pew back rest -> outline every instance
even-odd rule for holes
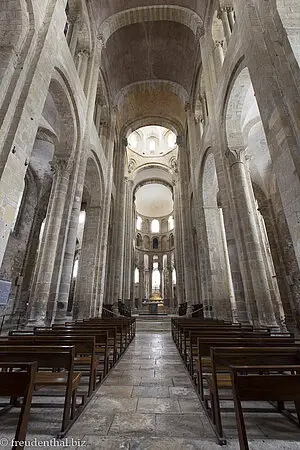
[[[37,361],[27,362],[6,362],[0,361],[0,396],[26,396],[30,386],[34,383],[38,366]],[[17,369],[17,372],[12,370]]]
[[[300,349],[297,345],[292,347],[217,347],[211,347],[210,354],[211,354],[212,368],[213,373],[217,373],[217,367],[220,366],[225,367],[234,366],[249,365],[247,366],[268,364],[273,365],[280,364],[300,364]]]
[[[19,362],[22,356],[26,362],[37,361],[38,369],[42,368],[59,369],[65,369],[69,371],[73,371],[73,367],[75,354],[75,346],[50,346],[38,345],[34,346],[18,345],[0,345],[0,361],[7,362]]]

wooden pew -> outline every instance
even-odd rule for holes
[[[109,341],[108,336],[108,332],[104,330],[86,329],[68,329],[63,328],[59,329],[38,328],[33,331],[36,336],[86,336],[95,337],[96,347],[96,355],[100,356],[100,360],[103,364],[103,377],[105,377],[109,371],[110,361],[113,365],[113,349],[109,349],[108,345]]]
[[[15,442],[24,442],[26,438],[32,397],[34,388],[38,365],[36,361],[23,363],[24,362],[5,363],[0,357],[0,396],[23,397],[23,400],[14,439]],[[12,449],[24,449],[24,445],[20,444],[13,444]]]
[[[0,361],[10,363],[22,361],[27,362],[37,361],[38,367],[34,384],[35,388],[52,387],[64,387],[64,404],[61,431],[60,436],[64,435],[71,425],[77,416],[81,408],[77,409],[76,401],[77,395],[77,390],[80,380],[81,372],[74,372],[75,346],[32,346],[0,345]],[[82,397],[82,407],[84,403],[84,397]],[[40,407],[43,405],[39,404],[36,406]],[[51,406],[48,403],[47,407]],[[32,404],[32,407],[36,405]]]
[[[48,346],[52,344],[54,345],[75,346],[74,371],[80,371],[83,377],[87,371],[88,378],[89,378],[87,395],[90,396],[96,387],[97,377],[97,368],[99,364],[99,357],[96,353],[96,342],[94,336],[78,336],[62,335],[60,336],[52,335],[35,336],[37,335],[30,336],[11,335],[7,337],[6,345],[46,345]],[[1,340],[0,345],[1,347]]]
[[[172,334],[174,342],[178,346],[180,338],[180,331],[182,327],[208,327],[206,328],[214,327],[216,328],[220,326],[233,326],[239,328],[241,327],[241,324],[234,324],[222,321],[210,319],[188,318],[172,318],[171,322],[172,324]]]
[[[122,331],[118,334],[118,327],[113,325],[109,325],[99,324],[101,325],[86,323],[73,323],[75,324],[66,323],[65,327],[61,325],[57,326],[53,325],[52,329],[55,330],[96,330],[102,332],[107,332],[108,336],[108,348],[113,350],[112,364],[114,365],[118,359],[121,355],[122,351],[123,339]]]
[[[129,343],[133,339],[135,335],[136,323],[136,319],[132,317],[107,317],[103,318],[92,318],[87,320],[85,319],[84,318],[83,322],[97,323],[104,323],[112,325],[113,324],[118,324],[116,325],[122,324],[126,329],[127,327],[128,331]]]
[[[188,338],[185,332],[185,340],[183,346],[182,353],[182,357],[188,368],[191,374],[193,373],[193,361],[196,356],[198,351],[197,346],[197,339],[200,337],[207,337],[211,336],[220,338],[224,336],[226,338],[230,336],[234,339],[235,337],[244,338],[251,338],[270,337],[270,331],[266,330],[255,330],[249,331],[241,329],[239,330],[226,330],[222,329],[218,330],[195,329],[191,330],[188,330]]]
[[[230,366],[234,402],[240,449],[243,450],[249,450],[248,443],[241,402],[244,401],[275,401],[279,402],[290,401],[294,401],[299,425],[300,419],[300,365],[280,365],[268,365],[250,366],[246,365],[240,366]]]
[[[220,402],[220,390],[225,389],[226,391],[232,387],[230,373],[230,366],[235,365],[259,366],[264,364],[273,365],[279,364],[290,365],[300,365],[300,347],[296,345],[291,347],[273,347],[269,346],[265,347],[212,347],[210,351],[211,353],[211,375],[207,376],[209,391],[210,389],[212,421],[216,428],[216,432],[219,439],[225,439],[222,424]]]
[[[269,336],[265,337],[250,337],[246,338],[236,337],[234,338],[225,336],[221,337],[208,336],[204,336],[197,339],[198,355],[196,363],[196,378],[197,390],[201,400],[204,402],[204,382],[205,374],[211,374],[211,355],[210,351],[211,347],[262,347],[266,346],[271,347],[284,347],[293,345],[295,343],[295,339],[291,337],[282,337],[278,338]]]

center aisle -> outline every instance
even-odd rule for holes
[[[99,389],[81,416],[69,432],[69,437],[86,441],[87,449],[103,449],[107,450],[118,449],[169,449],[175,450],[190,449],[219,450],[209,423],[202,409],[196,394],[169,333],[159,332],[137,332],[136,336],[123,357]]]

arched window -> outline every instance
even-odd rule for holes
[[[135,283],[139,283],[139,269],[137,268],[135,268],[134,277],[134,281]]]
[[[79,224],[80,224],[84,225],[86,218],[86,213],[83,209],[81,212],[80,210],[79,220]]]
[[[156,143],[154,139],[150,139],[148,143],[148,146],[149,152],[155,152],[156,148]]]
[[[170,216],[168,220],[168,223],[169,231],[174,229],[174,220],[173,216]]]
[[[142,222],[142,218],[139,216],[138,215],[136,222],[136,228],[139,230],[141,230]]]
[[[152,233],[159,233],[160,229],[159,221],[156,219],[154,219],[153,221],[152,219],[151,228]]]
[[[142,238],[140,234],[137,234],[136,241],[136,245],[137,247],[141,247],[142,245]]]
[[[174,247],[174,237],[172,233],[170,236],[170,246],[171,248]]]
[[[153,249],[158,249],[158,239],[157,238],[153,238]]]
[[[172,273],[172,284],[175,285],[176,285],[176,270],[177,269],[173,268]]]
[[[74,263],[73,270],[73,275],[72,273],[73,278],[77,278],[78,270],[79,262],[77,258]]]
[[[156,291],[160,289],[160,273],[158,267],[158,263],[153,263],[152,280],[152,291]]]

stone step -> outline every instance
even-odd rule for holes
[[[136,318],[136,328],[137,332],[141,332],[143,331],[147,332],[151,331],[160,332],[170,332],[171,330],[171,318],[168,316],[139,316],[137,317]]]

